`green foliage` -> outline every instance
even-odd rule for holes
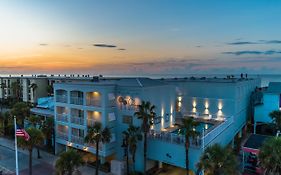
[[[85,142],[93,144],[97,145],[96,146],[96,175],[98,175],[99,163],[99,159],[98,161],[99,155],[99,144],[100,142],[105,143],[109,143],[112,136],[110,131],[109,128],[105,127],[103,130],[102,125],[102,124],[98,122],[95,122],[94,126],[88,128],[88,132],[85,138]]]
[[[42,145],[44,138],[44,136],[41,130],[40,130],[32,127],[27,129],[26,128],[26,132],[29,134],[30,138],[27,142],[23,137],[19,137],[17,138],[18,142],[18,145],[24,149],[26,149],[30,151],[32,151],[32,150],[35,146]]]
[[[275,126],[277,130],[281,131],[281,111],[279,110],[275,110],[277,111],[273,111],[269,114],[272,119],[272,121]]]
[[[11,112],[11,114],[12,116],[16,116],[18,120],[20,120],[23,125],[24,120],[28,115],[29,117],[30,111],[30,109],[28,105],[26,104],[28,103],[22,102],[18,102],[12,107]]]
[[[236,158],[233,152],[230,148],[220,146],[219,144],[214,144],[214,145],[207,147],[200,159],[199,163],[197,165],[199,169],[204,169],[205,174],[208,175],[224,175],[231,174],[233,175],[238,174],[238,163]]]
[[[155,108],[154,104],[153,106],[148,100],[148,102],[142,101],[143,102],[139,105],[138,106],[138,111],[133,114],[136,116],[137,116],[137,118],[142,120],[142,130],[145,132],[143,133],[147,133],[151,125],[153,125],[153,121],[156,116],[156,113],[154,112]]]
[[[279,137],[275,137],[273,138],[268,140],[264,142],[263,146],[261,147],[259,155],[259,159],[261,163],[261,165],[264,169],[265,170],[265,174],[274,175],[280,174],[281,170],[281,163],[280,165],[281,159],[281,138]]]
[[[29,123],[33,126],[31,127],[36,127],[38,123],[40,126],[41,122],[40,124],[41,120],[40,117],[34,115],[30,115],[28,118]]]
[[[72,175],[72,174],[76,168],[77,169],[80,166],[84,164],[82,157],[78,152],[72,149],[67,150],[69,151],[64,152],[61,154],[60,155],[55,164],[56,171],[58,175]]]
[[[14,100],[15,99],[18,103],[20,101],[21,97],[21,86],[19,81],[16,81],[11,83],[11,88]]]
[[[46,89],[48,94],[48,96],[54,95],[53,94],[53,92],[54,90],[52,85],[47,85]]]
[[[54,119],[49,117],[43,122],[43,124],[41,129],[45,136],[47,142],[47,146],[50,148],[52,145],[52,137],[54,134]]]
[[[133,164],[133,168],[134,168],[135,162],[135,156],[137,148],[137,142],[142,140],[142,135],[140,127],[136,127],[132,125],[130,125],[128,129],[125,131],[123,131],[123,134],[127,142],[127,143],[126,147],[127,146],[132,157]],[[129,168],[129,163],[127,160],[127,165]]]

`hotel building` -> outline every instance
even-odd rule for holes
[[[95,146],[84,143],[84,138],[87,133],[88,126],[92,126],[94,122],[99,121],[102,125],[110,128],[113,136],[110,143],[100,146],[100,154],[102,162],[109,161],[114,159],[123,160],[124,151],[122,147],[122,133],[131,124],[140,126],[141,122],[133,115],[137,110],[137,106],[142,101],[149,101],[156,106],[156,111],[157,116],[149,134],[148,145],[148,161],[147,169],[157,166],[163,166],[163,163],[175,166],[181,168],[185,168],[185,159],[184,136],[179,134],[179,128],[178,124],[181,124],[181,119],[185,117],[194,117],[200,124],[198,128],[194,128],[201,134],[198,137],[191,140],[189,159],[190,161],[190,168],[195,171],[197,163],[204,149],[211,144],[218,143],[222,145],[234,144],[235,137],[241,137],[245,126],[250,106],[250,97],[255,88],[260,86],[260,79],[236,78],[200,78],[190,77],[192,78],[158,79],[160,80],[145,78],[101,78],[94,81],[80,82],[62,82],[54,84],[54,101],[56,132],[56,152],[58,153],[65,150],[69,147],[75,148],[88,153],[95,154]],[[143,144],[139,142],[136,154],[136,170],[143,171]]]

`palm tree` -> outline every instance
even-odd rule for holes
[[[38,123],[39,124],[39,128],[37,129],[41,129],[41,124],[40,123],[41,119],[37,116],[33,115],[30,115],[28,118],[28,120],[31,125],[31,127],[37,128]],[[41,158],[40,153],[39,147],[37,146],[36,145],[37,153],[37,158],[40,159]]]
[[[281,129],[281,111],[277,110],[275,111],[273,111],[269,114],[272,119],[272,121],[275,126],[278,132],[279,131],[280,133]]]
[[[8,111],[4,113],[1,113],[1,117],[3,129],[3,132],[4,136],[7,136],[8,132],[8,128],[9,120],[11,119],[10,114]]]
[[[43,122],[42,128],[42,132],[44,133],[46,140],[47,143],[46,143],[49,148],[53,147],[52,146],[52,137],[53,139],[55,138],[54,135],[55,131],[54,133],[54,119],[49,117]],[[55,141],[54,142],[55,144]]]
[[[26,104],[28,103],[22,102],[18,102],[14,105],[13,106],[11,110],[11,113],[12,115],[18,117],[16,118],[21,120],[21,124],[24,125],[24,121],[25,117],[29,116],[30,112],[30,109],[28,105]]]
[[[150,128],[153,124],[153,121],[156,115],[155,111],[154,113],[155,107],[153,104],[152,106],[150,102],[141,101],[143,102],[141,104],[136,107],[138,107],[138,111],[134,113],[135,117],[136,115],[138,119],[142,120],[141,128],[143,132],[144,136],[144,174],[146,174],[146,168],[147,150],[147,133],[148,133]]]
[[[51,85],[47,85],[46,89],[47,91],[48,96],[52,96],[53,94],[53,86]]]
[[[32,175],[32,156],[33,148],[39,145],[41,145],[44,139],[43,133],[38,129],[32,127],[25,130],[29,134],[30,138],[29,140],[25,140],[23,137],[19,137],[18,140],[18,145],[24,149],[27,149],[29,153],[29,175]]]
[[[137,142],[142,140],[142,136],[141,132],[140,127],[136,127],[132,125],[130,125],[128,129],[125,131],[123,131],[123,133],[125,137],[127,144],[127,148],[125,149],[129,150],[130,153],[132,157],[133,167],[134,170],[135,161],[135,156],[137,148]],[[129,173],[128,168],[129,167],[129,163],[128,159],[127,160],[127,173]],[[129,153],[125,153],[127,154],[127,158],[128,158],[128,154]]]
[[[82,157],[78,152],[72,149],[70,149],[60,154],[60,155],[55,164],[55,166],[56,170],[59,175],[72,175],[72,174],[76,168],[77,169],[80,166],[84,164]]]
[[[238,165],[237,160],[232,150],[226,147],[226,148],[223,147],[218,144],[214,144],[214,145],[207,147],[200,159],[199,163],[197,165],[200,170],[204,170],[206,175],[222,175],[231,174],[233,175],[238,173],[237,171],[237,167]]]
[[[196,130],[196,125],[197,127],[199,123],[195,121],[194,120],[192,117],[187,117],[189,118],[183,118],[182,121],[182,125],[179,127],[181,128],[180,133],[184,135],[185,137],[185,150],[186,156],[185,154],[186,160],[186,167],[187,175],[189,175],[189,152],[190,138],[194,138],[193,139],[199,134]]]
[[[94,122],[96,123],[91,127],[88,128],[88,132],[85,138],[85,142],[92,144],[95,144],[96,148],[96,175],[98,175],[99,165],[99,146],[100,142],[105,143],[109,143],[111,139],[112,136],[110,131],[109,128],[105,127],[103,130],[102,125],[102,124],[98,122]]]
[[[279,137],[275,137],[265,141],[260,150],[259,156],[260,164],[261,162],[261,167],[265,170],[265,174],[270,175],[280,175],[281,169],[281,163],[280,165],[281,159],[281,138]]]

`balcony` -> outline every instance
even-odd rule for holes
[[[98,120],[88,119],[87,122],[87,126],[89,127],[93,127],[94,125],[97,121]]]
[[[84,117],[71,117],[71,123],[77,124],[80,125],[84,125]]]
[[[56,132],[56,136],[59,140],[60,139],[68,141],[68,134],[64,132],[58,131]]]
[[[59,121],[64,122],[68,122],[68,118],[67,114],[57,114],[56,120]]]
[[[56,102],[67,103],[67,96],[65,95],[56,95]]]
[[[87,98],[87,106],[95,106],[100,107],[101,105],[101,100],[91,99],[93,98]]]
[[[91,143],[87,143],[88,148],[89,147],[93,147],[92,148],[96,149],[96,145]],[[103,149],[103,145],[100,141],[99,146],[99,151],[102,151]]]
[[[70,100],[71,105],[72,104],[79,105],[83,105],[83,98],[81,97],[71,97]]]
[[[72,135],[71,138],[71,142],[73,142],[77,144],[84,145],[84,138],[79,136],[76,136]]]

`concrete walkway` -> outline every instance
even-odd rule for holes
[[[16,174],[15,173],[15,163],[14,140],[9,139],[0,137],[0,171],[3,171],[4,175]],[[54,155],[41,150],[40,151],[41,159],[37,159],[37,151],[35,148],[33,151],[33,174],[36,175],[38,174],[43,175],[50,175],[55,174],[55,171],[54,166],[56,161],[58,157]],[[19,166],[20,174],[23,175],[28,175],[28,151],[20,148],[18,148]],[[86,166],[84,166],[79,168],[79,172],[80,171],[82,175],[90,175],[94,174],[95,170],[96,169]],[[108,175],[110,174],[106,173],[100,172],[100,175]]]

